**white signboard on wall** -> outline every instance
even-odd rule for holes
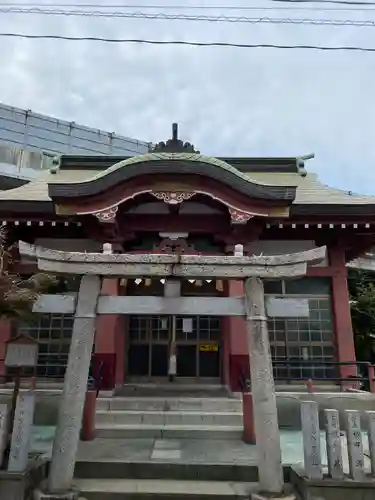
[[[266,312],[269,317],[309,317],[309,303],[308,299],[299,299],[268,297],[266,300]]]

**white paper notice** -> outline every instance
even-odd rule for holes
[[[193,319],[191,318],[183,318],[183,322],[182,327],[184,333],[191,333],[193,330]]]

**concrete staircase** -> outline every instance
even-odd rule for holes
[[[97,400],[96,423],[96,436],[103,438],[129,438],[182,439],[196,438],[208,439],[240,439],[242,435],[242,402],[238,399],[226,397],[205,398],[183,397],[115,397],[113,398],[101,398]]]
[[[246,448],[246,455],[236,452],[238,444],[242,445],[242,400],[218,392],[200,397],[194,394],[175,396],[158,390],[157,395],[141,396],[137,394],[97,399],[96,426],[97,441],[82,443],[80,456],[75,469],[75,483],[84,499],[91,500],[192,500],[216,499],[220,500],[249,499],[251,493],[259,491],[255,447]],[[285,468],[285,482],[289,482],[289,468]],[[235,448],[228,456],[227,452],[234,444]]]

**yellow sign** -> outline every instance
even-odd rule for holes
[[[217,352],[218,350],[218,344],[200,344],[199,348],[201,352]]]

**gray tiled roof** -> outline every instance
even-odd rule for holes
[[[261,185],[272,186],[272,185],[287,186],[293,185],[297,186],[296,197],[293,204],[300,204],[304,205],[315,204],[333,204],[358,205],[375,204],[375,196],[370,196],[351,194],[348,192],[326,186],[320,182],[315,174],[309,174],[302,176],[297,173],[273,173],[252,172],[246,175],[250,180]],[[84,170],[59,170],[55,175],[48,171],[40,172],[37,180],[17,188],[11,190],[0,192],[0,200],[8,200],[51,201],[48,192],[48,183],[72,183],[86,181],[103,175],[104,171]]]
[[[252,172],[247,175],[256,182],[267,184],[286,185],[296,185],[297,189],[294,204],[343,204],[348,205],[375,204],[375,196],[370,196],[357,194],[324,185],[319,180],[317,175],[309,172],[305,177],[297,173],[277,173],[271,172],[267,173],[259,172]]]

